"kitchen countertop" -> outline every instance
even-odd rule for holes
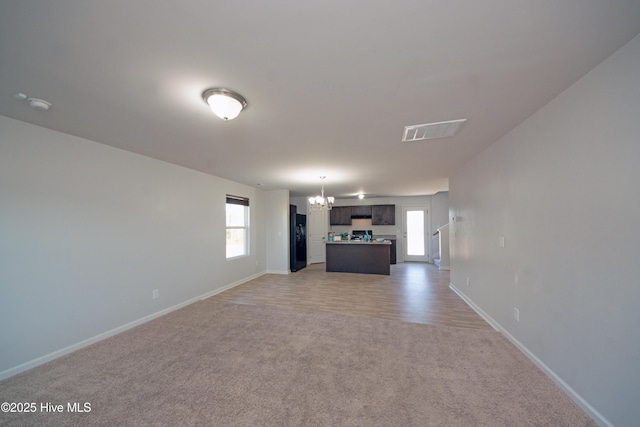
[[[381,242],[379,242],[374,239],[375,240],[373,240],[369,242],[354,240],[348,240],[330,241],[326,241],[326,244],[340,244],[345,245],[343,244],[356,245],[391,245],[391,241],[390,240],[386,240]]]

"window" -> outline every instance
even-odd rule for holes
[[[237,196],[227,195],[226,198],[226,259],[231,258],[249,255],[249,199]]]

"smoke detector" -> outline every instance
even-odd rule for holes
[[[410,142],[431,139],[450,137],[456,134],[463,126],[467,119],[459,119],[455,120],[410,126],[405,126],[402,142]]]

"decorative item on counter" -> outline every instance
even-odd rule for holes
[[[334,237],[335,233],[333,232],[329,232],[328,235],[328,241],[334,241]]]
[[[342,239],[349,240],[350,240],[350,237],[348,232],[342,232],[340,235]]]
[[[368,231],[365,231],[364,241],[367,242],[371,241],[370,240],[370,237],[368,233]]]

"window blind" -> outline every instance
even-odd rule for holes
[[[249,206],[249,199],[244,197],[236,196],[227,194],[226,197],[226,203],[228,204],[232,204],[245,206]]]

